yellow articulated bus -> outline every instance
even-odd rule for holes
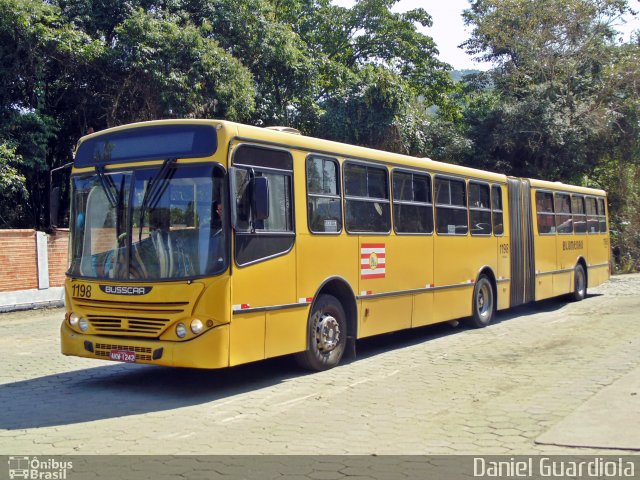
[[[175,120],[140,123],[110,129],[81,138],[76,153],[72,173],[70,265],[66,282],[66,315],[61,327],[62,354],[92,358],[183,367],[221,368],[293,353],[309,369],[322,370],[336,366],[355,339],[462,318],[475,328],[489,325],[496,311],[565,293],[581,301],[589,288],[607,280],[610,274],[606,200],[604,191],[504,175],[302,136],[283,129],[267,129],[214,120]]]

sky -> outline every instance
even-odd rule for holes
[[[440,53],[439,59],[450,64],[456,69],[473,69],[488,70],[492,65],[482,62],[476,62],[458,46],[468,39],[471,28],[465,26],[462,17],[462,12],[469,7],[469,0],[401,0],[393,7],[394,11],[401,12],[416,8],[423,8],[433,17],[433,27],[422,29],[425,33],[433,38],[437,45]],[[627,23],[618,27],[627,41],[632,31],[640,28],[640,15],[633,17],[629,17]],[[346,7],[352,6],[356,0],[333,0],[334,4]],[[630,0],[629,4],[636,10],[640,10],[640,0]]]

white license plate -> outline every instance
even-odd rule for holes
[[[110,350],[110,356],[111,360],[130,363],[135,363],[136,359],[136,355],[134,351],[116,350]]]

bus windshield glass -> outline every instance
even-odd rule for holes
[[[212,165],[167,165],[162,167],[144,168],[121,172],[107,172],[78,175],[72,178],[71,262],[69,275],[76,277],[121,280],[171,280],[213,275],[225,270],[228,262],[227,247],[227,228],[222,206],[225,198],[224,171],[221,167]]]

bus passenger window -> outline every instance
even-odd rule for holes
[[[598,197],[597,202],[597,208],[599,227],[599,232],[606,233],[607,229],[606,214],[604,199]]]
[[[468,231],[468,222],[466,200],[466,186],[464,180],[453,179],[436,176],[435,181],[436,215],[436,230],[439,235],[466,235]]]
[[[596,199],[592,197],[585,197],[586,204],[587,220],[587,229],[588,233],[599,233],[599,221],[597,216]]]
[[[492,229],[490,195],[489,184],[474,182],[469,182],[469,211],[471,235],[491,235]]]
[[[555,217],[553,207],[553,193],[537,191],[536,194],[536,206],[538,229],[539,234],[555,234],[556,230],[555,223]]]
[[[555,193],[555,223],[558,234],[569,234],[573,233],[570,197],[568,194],[560,193]]]
[[[492,197],[492,213],[493,227],[494,235],[499,236],[504,234],[503,214],[502,199],[502,188],[498,185],[494,185],[491,187]]]
[[[571,208],[573,216],[573,221],[574,229],[575,233],[586,233],[587,229],[586,214],[585,215],[584,197],[580,195],[572,195],[571,200]]]
[[[314,233],[338,233],[342,231],[342,218],[339,173],[339,165],[335,159],[323,157],[312,156],[307,158],[306,164],[308,207],[308,223],[310,231]]]
[[[433,215],[431,193],[431,178],[427,175],[393,170],[393,202],[394,224],[396,233],[425,233],[429,234],[433,232]]]
[[[376,233],[386,233],[390,232],[391,222],[388,179],[386,168],[359,164],[346,163],[343,170],[345,190],[345,225],[348,232],[353,233],[367,232]]]

